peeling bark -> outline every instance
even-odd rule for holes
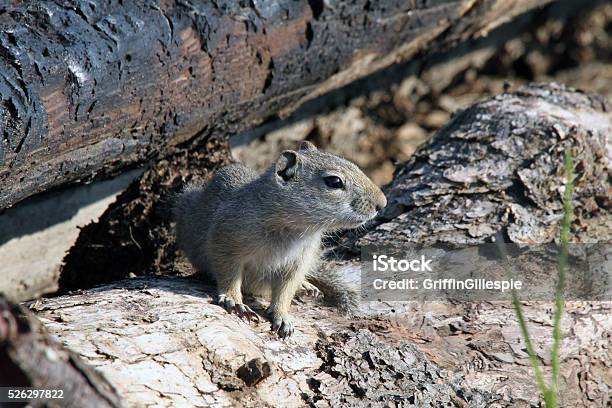
[[[392,182],[386,188],[389,205],[364,235],[349,235],[344,246],[355,246],[412,243],[430,244],[438,242],[454,245],[488,243],[497,232],[502,232],[509,241],[520,244],[553,242],[558,236],[558,226],[562,216],[562,197],[565,183],[563,154],[567,147],[572,152],[577,170],[574,200],[575,215],[574,232],[580,236],[591,235],[590,241],[606,242],[612,238],[606,219],[611,209],[610,188],[612,177],[611,155],[612,108],[606,99],[590,95],[555,84],[531,84],[476,104],[454,115],[450,122],[436,134],[434,140],[397,168]]]
[[[425,50],[441,49],[452,42],[478,36],[519,13],[548,2],[544,0],[507,0],[423,2],[418,3],[362,1],[349,4],[340,3],[283,1],[265,2],[148,1],[144,2],[107,1],[41,2],[33,0],[0,5],[0,210],[34,194],[60,185],[118,171],[128,165],[154,157],[164,157],[186,141],[203,135],[232,133],[260,122],[277,112],[286,115],[304,101]]]
[[[113,386],[79,356],[63,347],[48,335],[36,317],[21,306],[12,304],[0,295],[0,368],[0,387],[33,387],[37,389],[63,390],[62,399],[33,400],[33,406],[54,406],[60,402],[62,406],[77,406],[118,407],[122,406]]]

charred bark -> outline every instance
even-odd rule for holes
[[[0,7],[0,210],[36,193],[63,184],[110,173],[152,157],[164,157],[178,145],[199,135],[232,133],[258,123],[276,113],[287,114],[304,101],[422,51],[432,51],[456,41],[481,35],[516,14],[548,0],[518,0],[511,2],[497,0],[420,3],[362,1],[350,4],[317,1],[241,2],[169,1],[126,2],[114,0],[105,2],[24,1]]]

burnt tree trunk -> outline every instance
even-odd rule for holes
[[[463,0],[438,2],[360,1],[353,3],[291,0],[239,2],[183,0],[133,2],[119,1],[45,1],[29,0],[0,5],[0,210],[31,195],[56,186],[117,171],[126,166],[153,157],[162,157],[184,142],[203,135],[232,133],[263,121],[275,113],[288,114],[302,102],[420,52],[439,49],[453,42],[479,36],[516,14],[549,1],[545,0]]]
[[[249,406],[455,406],[459,407],[514,406],[527,407],[541,403],[510,301],[430,302],[362,302],[357,317],[349,319],[322,305],[312,306],[314,300],[298,301],[293,306],[297,333],[286,343],[271,335],[268,322],[250,325],[210,303],[215,289],[197,280],[145,277],[118,282],[79,293],[41,300],[31,305],[50,332],[62,339],[64,344],[91,362],[116,388],[126,404]],[[573,241],[609,243],[610,239],[610,140],[612,116],[608,101],[556,85],[530,85],[474,105],[461,112],[409,161],[399,165],[392,183],[387,187],[388,209],[364,234],[346,236],[332,257],[323,262],[322,268],[336,268],[358,281],[361,265],[353,250],[342,254],[340,248],[386,243],[397,244],[409,243],[467,245],[487,242],[499,231],[512,243],[549,242],[557,237],[564,179],[562,153],[568,147],[576,158],[575,216],[572,231]],[[585,298],[567,302],[562,328],[560,403],[564,406],[605,407],[610,401],[609,355],[607,334],[611,329],[609,291],[605,302]],[[532,335],[535,351],[549,374],[553,301],[524,301],[524,312]],[[595,246],[596,262],[592,265],[599,287],[611,285],[609,245]],[[129,207],[117,205],[110,215],[129,217]],[[263,313],[265,304],[255,303],[251,306]],[[554,258],[546,270],[554,271]]]

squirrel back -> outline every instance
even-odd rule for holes
[[[231,164],[216,171],[213,177],[206,183],[192,183],[187,185],[180,194],[173,201],[171,208],[173,218],[176,223],[175,231],[177,243],[188,258],[200,272],[207,272],[206,261],[202,248],[206,245],[208,232],[215,213],[220,204],[231,199],[232,194],[245,185],[256,179],[258,175],[255,171],[241,164]]]

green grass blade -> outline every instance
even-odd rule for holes
[[[569,150],[566,150],[564,159],[566,183],[563,200],[563,217],[560,234],[560,242],[561,246],[558,263],[558,280],[555,293],[555,309],[553,325],[553,344],[551,353],[552,375],[552,379],[551,390],[554,394],[555,401],[558,394],[558,386],[560,370],[560,357],[559,355],[561,343],[561,320],[565,304],[564,294],[567,270],[568,266],[569,238],[573,212],[572,197],[574,186],[574,176],[573,159]]]
[[[525,343],[526,348],[529,360],[533,370],[537,385],[544,398],[547,407],[554,407],[554,405],[549,405],[548,401],[550,398],[550,391],[545,382],[544,378],[528,329],[521,304],[516,290],[513,288],[511,293],[512,295],[512,302],[519,325],[520,331]],[[514,279],[514,274],[512,268],[508,260],[508,256],[503,239],[500,235],[497,236],[496,243],[499,250],[506,273],[509,279]]]
[[[560,367],[561,323],[565,302],[564,294],[568,264],[569,243],[570,229],[573,215],[572,196],[574,188],[574,174],[573,159],[570,151],[566,149],[564,159],[566,183],[563,199],[563,218],[560,233],[560,241],[561,245],[558,263],[558,279],[555,291],[555,307],[553,321],[553,343],[551,353],[552,377],[550,387],[546,384],[528,329],[521,304],[515,289],[512,289],[512,302],[519,325],[521,333],[525,343],[530,363],[534,372],[534,376],[538,387],[543,396],[547,408],[555,408],[557,404]],[[506,273],[510,279],[515,278],[508,260],[508,256],[502,236],[498,234],[496,241]]]

